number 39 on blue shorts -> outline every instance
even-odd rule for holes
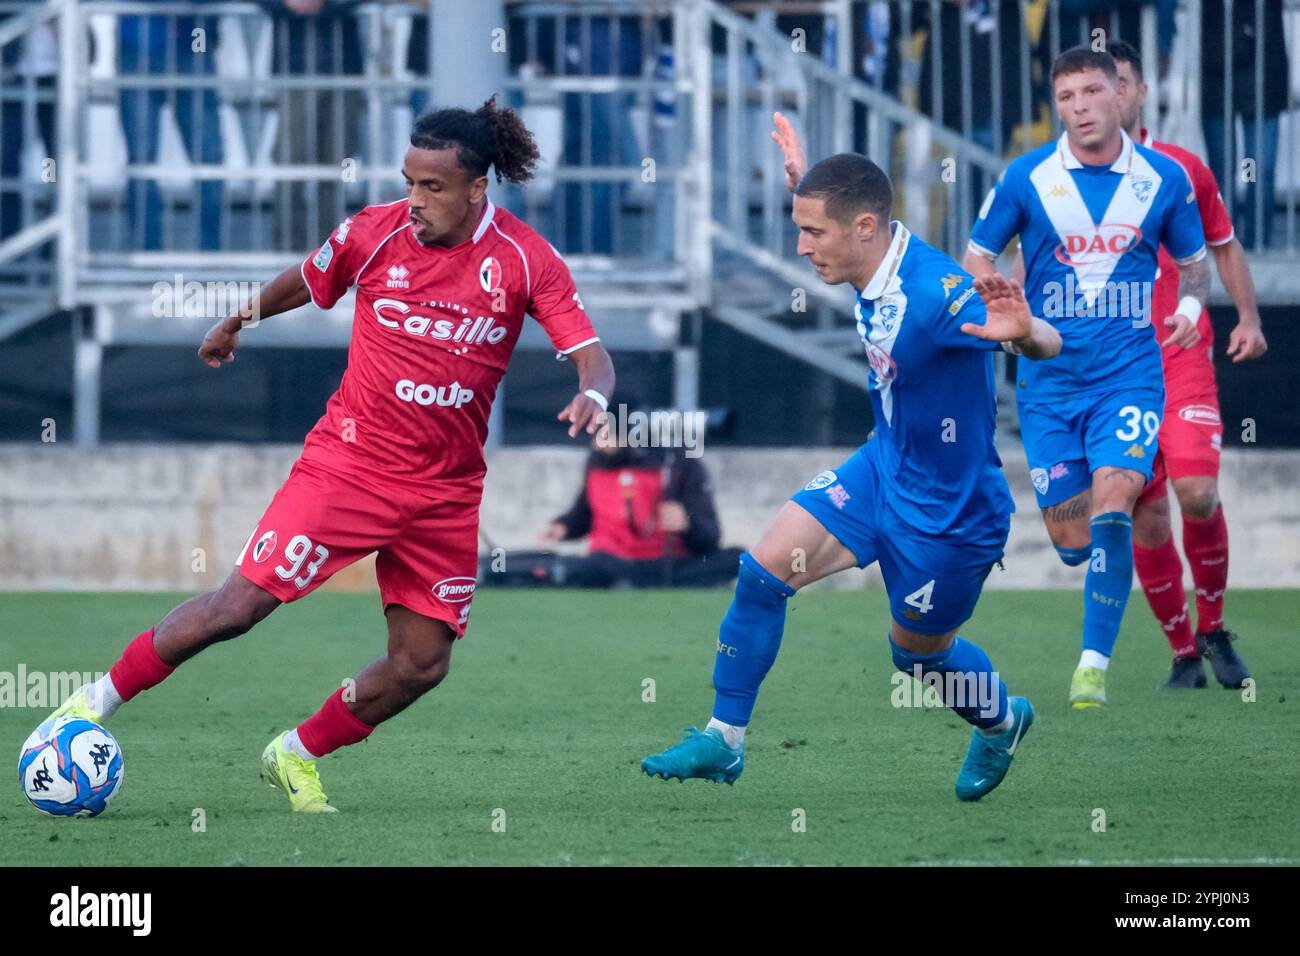
[[[906,524],[889,505],[876,477],[875,466],[862,449],[837,469],[821,473],[791,498],[852,552],[861,568],[878,561],[887,591],[893,619],[905,630],[926,634],[942,634],[957,630],[972,614],[984,582],[993,565],[1001,559],[1008,533],[1009,516],[991,516],[987,526],[973,529],[968,537],[950,538],[926,534]]]
[[[1090,487],[1092,471],[1108,466],[1139,471],[1149,482],[1158,447],[1158,435],[1164,414],[1164,388],[1133,388],[1047,403],[1020,403],[1019,410],[1020,424],[1030,472],[1040,508],[1055,506]]]

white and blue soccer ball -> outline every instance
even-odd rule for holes
[[[24,794],[36,810],[54,816],[96,816],[103,812],[120,787],[123,776],[123,762],[121,750],[115,738],[100,724],[81,718],[66,718],[43,733],[40,728],[28,738],[20,754],[18,771]]]

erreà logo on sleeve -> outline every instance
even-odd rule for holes
[[[135,936],[148,936],[151,931],[151,893],[145,892],[125,893],[82,893],[77,885],[73,885],[68,893],[56,893],[51,898],[50,925],[56,927],[129,927]]]

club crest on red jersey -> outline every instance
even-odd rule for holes
[[[500,262],[493,257],[489,256],[483,260],[479,268],[479,281],[484,291],[490,294],[496,291],[500,286],[503,276],[503,271]]]

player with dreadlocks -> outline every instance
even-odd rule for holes
[[[267,284],[252,301],[208,331],[197,355],[213,369],[232,360],[248,315],[264,319],[308,304],[328,310],[355,286],[355,314],[346,372],[285,482],[249,536],[228,579],[217,591],[190,599],[131,641],[106,676],[74,693],[46,722],[68,715],[105,722],[125,702],[165,680],[178,666],[211,645],[243,635],[280,605],[311,593],[339,570],[377,551],[376,573],[387,625],[387,651],[327,698],[318,712],[271,742],[262,755],[262,777],[287,795],[295,812],[332,811],[320,783],[315,761],[342,747],[356,743],[440,683],[447,673],[454,640],[464,635],[475,586],[478,513],[486,467],[483,454],[491,405],[528,313],[543,326],[556,350],[572,362],[580,378],[575,396],[558,415],[571,436],[597,431],[614,385],[614,366],[593,329],[564,262],[551,244],[488,197],[488,171],[515,185],[529,181],[539,156],[534,139],[513,110],[497,107],[494,97],[477,110],[441,109],[416,120],[403,166],[407,197],[363,209],[341,223],[317,251]]]

